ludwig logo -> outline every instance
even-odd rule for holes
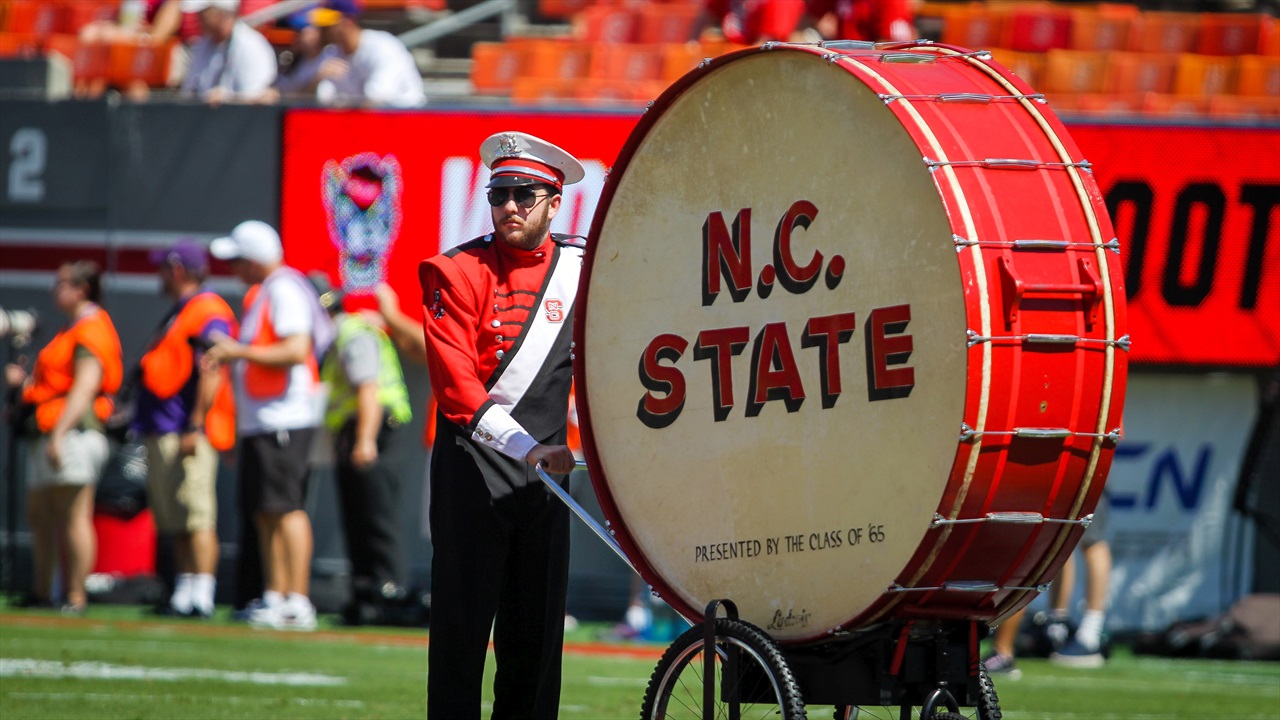
[[[564,317],[564,309],[563,302],[558,299],[547,299],[544,305],[545,312],[548,322],[555,323],[559,323],[563,321]]]

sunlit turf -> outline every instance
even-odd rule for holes
[[[0,715],[4,720],[149,719],[314,718],[424,718],[428,632],[409,629],[349,629],[325,622],[317,633],[255,631],[227,620],[225,609],[209,623],[152,618],[142,608],[94,606],[85,618],[65,619],[54,613],[0,608]],[[1133,656],[1121,648],[1102,670],[1068,670],[1037,660],[1023,660],[1021,680],[995,679],[1005,716],[1011,720],[1092,718],[1122,720],[1204,719],[1247,720],[1280,719],[1280,664],[1160,659]],[[599,641],[610,626],[602,623],[585,623],[566,637],[561,718],[637,719],[643,694],[662,645]],[[813,707],[810,718],[831,718],[830,709]]]

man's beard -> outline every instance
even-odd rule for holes
[[[549,211],[550,198],[546,198],[540,204],[540,213],[537,209],[524,219],[524,226],[518,230],[508,230],[502,227],[508,216],[501,217],[495,224],[495,232],[500,239],[513,246],[529,250],[539,247],[546,239],[550,224]]]

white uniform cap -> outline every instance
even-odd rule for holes
[[[234,14],[238,12],[240,0],[181,0],[181,8],[183,13],[197,13],[211,7],[221,9],[229,13]]]
[[[557,188],[583,180],[585,172],[581,164],[569,153],[555,145],[525,133],[507,131],[491,135],[480,145],[480,156],[486,167],[491,169],[491,179],[487,187],[504,187],[540,183],[551,185]]]
[[[250,220],[241,223],[232,230],[229,236],[216,239],[210,244],[210,253],[216,258],[227,260],[239,258],[265,264],[279,262],[283,256],[281,241],[275,229],[264,221]]]

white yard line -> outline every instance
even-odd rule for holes
[[[208,680],[265,685],[311,686],[334,686],[346,684],[347,678],[311,673],[291,672],[232,671],[197,668],[171,668],[115,665],[96,662],[75,662],[71,663],[23,658],[2,658],[0,662],[0,677],[23,677],[163,681]]]
[[[16,699],[59,701],[67,701],[136,702],[143,701],[147,703],[173,701],[191,702],[191,695],[159,694],[139,695],[135,694],[95,693],[53,693],[16,692],[6,693],[6,697]],[[289,703],[304,706],[325,706],[351,708],[362,708],[366,705],[359,700],[298,698],[290,698]],[[201,703],[240,705],[244,704],[259,705],[264,702],[264,698],[256,697],[232,696],[220,695],[200,698]],[[269,702],[276,702],[277,698],[269,698]]]

